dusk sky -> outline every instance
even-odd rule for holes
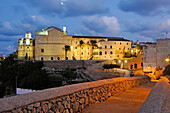
[[[165,33],[170,31],[170,0],[1,0],[0,7],[0,54],[3,54],[7,55],[15,51],[18,47],[17,43],[19,38],[24,38],[25,32],[30,31],[34,36],[35,30],[41,30],[44,28],[51,26],[55,26],[62,29],[62,26],[66,26],[69,35],[91,35],[110,36],[114,37],[116,36],[123,37],[130,40],[148,41],[154,41],[159,38],[166,38]],[[168,34],[169,38],[170,33]]]

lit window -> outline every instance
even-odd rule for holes
[[[30,39],[26,39],[26,44],[27,46],[30,45]]]
[[[20,46],[24,45],[23,44],[23,39],[21,39],[20,42]]]
[[[42,54],[44,51],[44,49],[41,49]]]

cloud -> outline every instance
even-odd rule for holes
[[[112,16],[113,17],[103,16],[92,16],[84,18],[83,23],[82,21],[83,29],[84,33],[94,35],[108,35],[106,36],[113,35],[117,35],[120,30],[120,26],[118,21],[117,18],[116,18]]]
[[[133,12],[143,16],[150,16],[164,14],[169,14],[170,12],[170,8],[169,10],[170,4],[169,0],[121,0],[118,5],[119,9],[123,10],[121,11],[129,12]]]
[[[42,28],[47,26],[51,23],[49,21],[40,16],[30,16],[23,18],[19,20],[15,21],[7,22],[9,21],[1,22],[0,23],[0,35],[13,36],[21,35],[25,33],[27,31],[29,31],[33,33],[33,32],[39,28]]]
[[[169,31],[170,31],[170,19],[167,19],[166,21],[154,23],[154,24],[149,23],[145,22],[147,23],[137,21],[135,22],[125,22],[124,25],[125,29],[124,32],[135,33],[133,34],[137,33],[138,35],[137,39],[138,38],[140,38],[146,40],[146,39],[151,40],[151,39],[154,40],[158,38],[165,38],[165,33]],[[168,36],[170,36],[169,34]]]
[[[4,49],[6,50],[11,53],[11,52],[15,52],[17,50],[13,47],[15,46],[10,45]]]
[[[59,15],[61,17],[71,17],[85,15],[91,15],[104,13],[108,12],[108,9],[103,5],[105,1],[103,0],[26,0],[27,2],[28,3],[32,5],[29,5],[38,8],[40,12],[49,15]]]

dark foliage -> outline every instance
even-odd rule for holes
[[[170,76],[170,65],[167,65],[165,68],[164,72],[163,70],[163,75],[166,76]]]
[[[3,61],[1,66],[0,67],[0,81],[3,85],[7,86],[11,86],[15,85],[16,79],[17,78],[18,83],[18,87],[30,89],[44,89],[48,87],[47,84],[48,80],[48,76],[46,72],[40,68],[44,67],[43,66],[43,62],[32,62],[34,61],[19,62],[13,59],[16,59],[12,53],[10,56]]]
[[[115,64],[105,64],[104,63],[103,68],[106,69],[119,68],[120,68],[120,66]]]
[[[70,79],[68,80],[75,79],[77,78],[77,74],[75,73],[73,73],[75,72],[70,69],[68,67],[66,70],[61,73],[61,74],[65,79],[66,80],[67,80]]]

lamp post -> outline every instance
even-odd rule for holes
[[[169,57],[168,57],[166,58],[165,59],[165,67],[166,67],[168,63],[169,65],[170,59]]]

